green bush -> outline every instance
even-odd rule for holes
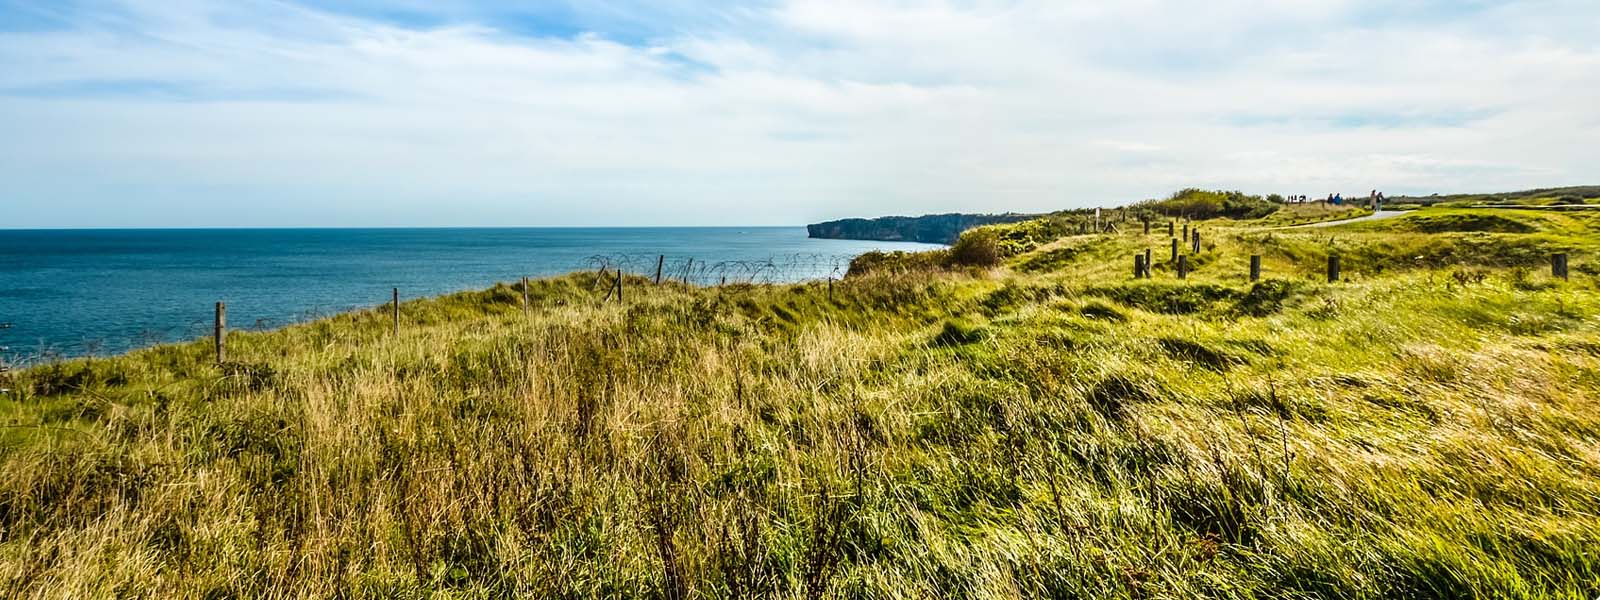
[[[1002,243],[999,228],[1008,226],[993,226],[973,229],[963,233],[953,246],[947,249],[919,252],[896,251],[892,252],[870,252],[859,256],[851,261],[846,276],[861,276],[877,273],[897,273],[942,270],[956,268],[990,268],[998,265],[1008,255]]]
[[[1212,191],[1191,188],[1182,190],[1164,200],[1143,202],[1138,206],[1165,216],[1193,219],[1229,218],[1234,219],[1255,219],[1262,218],[1278,210],[1279,205],[1258,196],[1248,195],[1238,191]]]
[[[1049,217],[1016,223],[989,227],[998,237],[1002,257],[1007,258],[1024,254],[1044,245],[1067,236],[1075,234],[1084,223],[1083,218],[1063,215],[1055,215]]]
[[[950,249],[947,260],[951,265],[988,268],[998,265],[1002,259],[999,237],[994,230],[986,228],[977,228],[964,233]]]
[[[924,252],[914,252],[898,251],[888,252],[874,251],[863,254],[851,260],[846,274],[848,278],[880,273],[896,273],[937,270],[947,263],[949,250],[933,250]]]

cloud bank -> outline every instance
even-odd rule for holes
[[[1036,211],[1127,202],[1193,186],[1304,194],[1487,191],[1600,181],[1594,147],[1600,130],[1600,9],[1592,0],[1511,2],[1308,0],[1289,2],[1068,2],[792,0],[763,3],[618,2],[548,3],[531,10],[499,3],[342,1],[317,5],[261,0],[131,0],[92,2],[0,3],[0,228],[101,226],[490,225],[535,226],[797,224],[826,218],[949,211]]]

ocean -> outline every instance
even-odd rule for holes
[[[394,287],[407,299],[489,287],[493,284],[610,266],[653,276],[659,256],[665,255],[664,276],[704,284],[727,282],[780,283],[842,275],[851,257],[872,250],[920,250],[938,247],[928,244],[809,239],[803,227],[729,228],[262,229],[150,230],[0,230],[0,360],[13,364],[63,357],[113,354],[145,346],[208,336],[215,301],[227,302],[231,328],[270,329],[322,316],[387,303]]]

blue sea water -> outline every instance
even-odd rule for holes
[[[542,277],[610,265],[653,276],[658,255],[666,255],[666,275],[706,284],[723,281],[784,282],[841,275],[850,258],[872,249],[917,250],[935,247],[925,244],[808,239],[803,227],[764,228],[248,229],[174,230],[0,230],[0,360],[16,363],[61,356],[116,353],[158,343],[206,336],[216,301],[227,302],[230,326],[247,329],[272,328],[328,314],[383,304],[398,287],[403,298],[425,297],[519,280],[521,276]]]

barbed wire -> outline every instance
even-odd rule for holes
[[[758,260],[737,260],[707,261],[688,256],[671,256],[656,254],[606,254],[589,256],[584,266],[591,271],[620,271],[653,279],[659,271],[661,281],[674,281],[704,286],[728,284],[774,284],[842,277],[855,255],[841,255],[806,253],[795,253]]]
[[[568,271],[620,271],[654,280],[659,268],[661,281],[686,283],[699,286],[780,284],[843,278],[856,254],[794,253],[777,255],[757,260],[703,260],[690,255],[623,253],[592,255],[568,267]],[[99,355],[104,351],[121,352],[168,343],[197,339],[210,335],[213,325],[211,318],[197,317],[163,328],[145,328],[119,339],[109,336],[98,338],[39,340],[29,343],[20,340],[26,328],[11,322],[0,322],[0,372],[33,365],[46,364],[72,358]],[[241,330],[264,331],[316,320],[344,312],[369,308],[378,304],[351,304],[343,310],[332,310],[321,307],[300,310],[294,316],[285,318],[256,318]]]

